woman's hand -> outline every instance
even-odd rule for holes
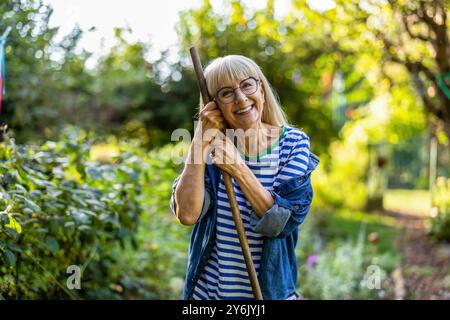
[[[244,161],[236,148],[232,142],[221,132],[219,132],[216,137],[213,138],[210,144],[210,148],[211,156],[213,163],[217,165],[221,169],[225,171],[231,175],[231,176],[236,177],[240,173],[242,173],[248,169]]]
[[[211,156],[214,163],[215,164],[234,178],[244,194],[246,198],[250,203],[257,216],[261,217],[266,211],[272,207],[274,203],[274,199],[269,191],[265,189],[265,188],[246,164],[239,152],[232,142],[221,131],[218,136],[212,140],[210,144]]]
[[[197,139],[201,139],[202,143],[206,144],[210,143],[217,134],[217,133],[226,128],[226,123],[219,108],[215,102],[211,101],[205,105],[199,114],[199,118],[200,122],[196,133]]]

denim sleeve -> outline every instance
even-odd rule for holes
[[[285,238],[304,221],[312,203],[313,195],[313,190],[310,181],[310,172],[304,176],[293,178],[285,182],[294,188],[287,194],[282,191],[270,191],[274,199],[274,205],[259,218],[253,211],[251,215],[250,222],[254,231],[268,237],[277,238]]]
[[[211,182],[209,178],[205,176],[205,185],[204,200],[202,208],[201,214],[197,222],[201,220],[206,214],[210,208],[212,200],[212,193]],[[175,194],[175,190],[178,184],[180,177],[179,175],[174,181],[172,188],[172,192],[170,202],[170,207],[172,212],[176,217],[176,203],[174,195]]]

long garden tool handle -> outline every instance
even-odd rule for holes
[[[262,294],[256,272],[251,255],[251,254],[240,213],[230,175],[226,172],[222,170],[222,173],[233,217],[243,254],[255,299],[259,300],[263,300]],[[211,101],[208,91],[199,54],[196,47],[192,45],[190,52],[198,84],[202,97],[203,103],[206,104]]]

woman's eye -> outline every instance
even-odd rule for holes
[[[230,90],[228,90],[221,93],[222,97],[229,97],[233,95],[233,92]]]

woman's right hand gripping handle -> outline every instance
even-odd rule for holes
[[[194,140],[200,141],[205,145],[209,144],[214,137],[218,131],[222,131],[225,127],[225,121],[222,115],[222,113],[215,101],[211,101],[203,107],[199,114],[199,124],[196,129],[194,136]]]
[[[191,225],[196,223],[201,214],[205,195],[204,179],[206,155],[209,149],[209,144],[217,132],[225,129],[225,121],[220,110],[215,102],[211,101],[203,107],[199,114],[199,122],[195,131],[194,136],[186,160],[184,168],[182,172],[177,186],[175,191],[176,213],[178,219],[184,225]]]

